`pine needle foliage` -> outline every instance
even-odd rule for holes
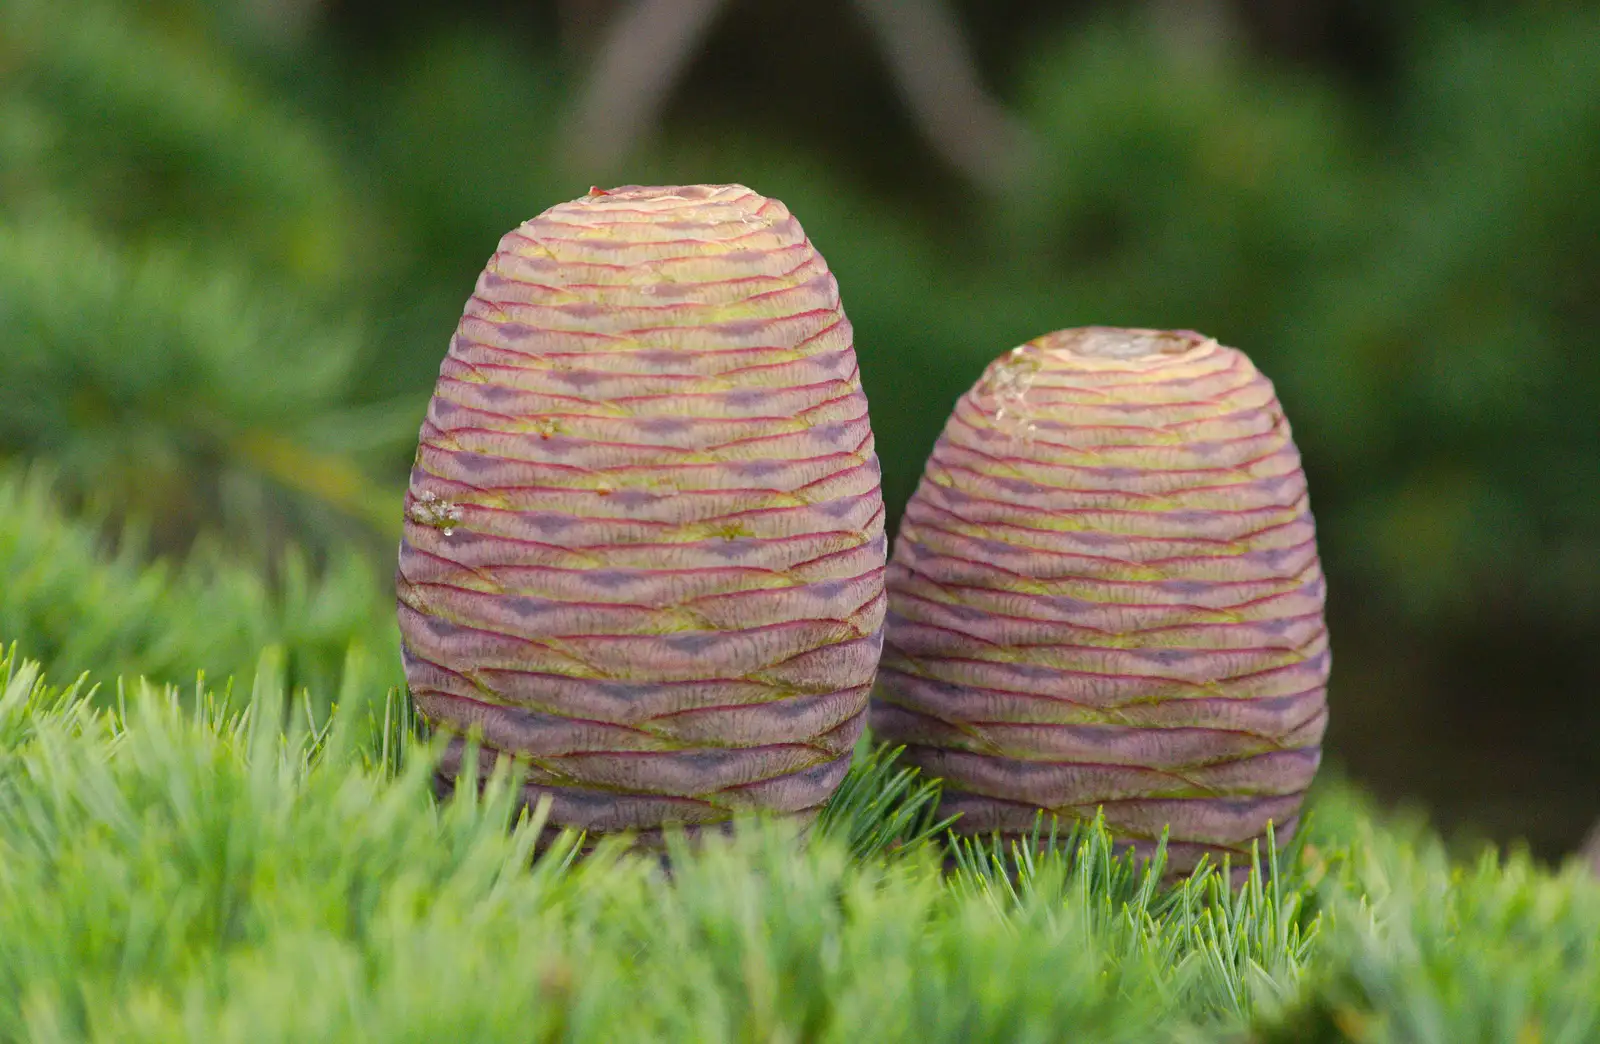
[[[856,859],[867,860],[928,842],[941,836],[954,819],[937,817],[940,788],[938,781],[921,777],[920,770],[896,763],[902,747],[872,746],[864,737],[840,786],[819,817],[818,832],[841,839]]]
[[[952,838],[936,816],[938,785],[868,747],[810,833],[759,820],[657,860],[551,833],[518,803],[509,767],[484,791],[434,797],[437,745],[397,688],[392,617],[376,568],[353,546],[398,522],[395,483],[463,290],[500,233],[547,202],[583,191],[546,169],[548,128],[567,100],[552,58],[506,43],[499,26],[409,44],[378,69],[319,43],[279,83],[208,29],[213,4],[0,2],[0,458],[0,634],[50,667],[0,655],[0,1041],[1035,1041],[1587,1044],[1600,1036],[1600,884],[1576,864],[1555,872],[1514,851],[1462,862],[1425,828],[1380,816],[1339,785],[1323,788],[1295,844],[1179,881],[1113,845],[1099,822],[1046,826],[1018,843]],[[1164,86],[1159,48],[1132,27],[1091,27],[1037,53],[1020,108],[1050,156],[1047,184],[978,206],[993,243],[877,205],[831,164],[775,140],[713,128],[641,157],[634,180],[747,179],[799,209],[848,286],[892,501],[904,500],[946,402],[997,347],[1073,321],[1193,325],[1268,354],[1322,479],[1330,570],[1365,576],[1381,598],[1443,621],[1458,607],[1553,606],[1575,618],[1595,600],[1595,426],[1586,425],[1597,353],[1565,351],[1593,341],[1599,48],[1594,11],[1535,5],[1494,15],[1428,15],[1398,60],[1396,101],[1379,119],[1333,89],[1239,59]]]
[[[1078,1041],[1588,1041],[1596,1030],[1594,932],[1600,928],[1600,887],[1572,870],[1555,876],[1520,857],[1460,867],[1430,838],[1355,819],[1355,845],[1324,836],[1282,852],[1270,844],[1232,888],[1233,868],[1208,867],[1184,883],[1163,883],[1163,862],[1117,851],[1098,820],[1014,844],[939,839],[928,822],[934,784],[917,780],[880,749],[864,759],[818,828],[802,838],[782,822],[746,821],[730,836],[670,845],[670,871],[608,839],[579,859],[580,837],[547,835],[542,810],[521,807],[507,766],[484,788],[437,802],[431,787],[443,737],[425,739],[355,661],[329,714],[308,693],[287,691],[280,650],[263,653],[249,690],[119,683],[113,698],[95,698],[87,679],[56,687],[13,650],[0,660],[0,1040],[265,1041],[317,1040]]]
[[[1483,851],[1474,861],[1454,862],[1439,839],[1417,824],[1383,829],[1369,820],[1358,821],[1344,863],[1319,889],[1329,917],[1309,986],[1294,1006],[1261,1033],[1261,1044],[1344,1042],[1444,1044],[1552,1044],[1600,1041],[1600,882],[1576,857],[1555,874],[1537,865],[1525,851]]]
[[[197,262],[169,250],[123,251],[73,223],[0,224],[0,331],[9,377],[0,390],[0,454],[49,458],[67,488],[145,515],[169,543],[180,543],[199,523],[221,521],[243,534],[261,533],[274,514],[303,522],[299,530],[315,530],[318,514],[353,517],[388,532],[397,526],[396,500],[352,462],[354,455],[378,445],[392,448],[414,435],[415,409],[343,415],[361,343],[353,329],[329,328],[296,309],[253,291],[247,274]]]
[[[151,558],[139,526],[116,528],[101,518],[67,515],[57,502],[53,477],[43,469],[0,469],[0,634],[47,659],[59,680],[89,669],[174,683],[193,679],[198,671],[222,684],[230,677],[249,678],[265,645],[281,646],[290,680],[328,697],[336,689],[350,645],[365,647],[381,666],[373,675],[387,685],[400,680],[391,602],[381,597],[376,571],[365,556],[349,551],[332,554],[321,568],[313,568],[305,554],[287,551],[270,571],[206,539],[182,559]],[[113,544],[106,540],[107,531],[121,534]]]
[[[951,858],[957,870],[950,880],[954,888],[987,900],[997,911],[1013,908],[1041,892],[1060,896],[1070,888],[1079,907],[1091,916],[1090,930],[1096,937],[1118,941],[1120,949],[1108,950],[1109,959],[1137,962],[1158,969],[1189,1009],[1245,1020],[1261,1007],[1272,1009],[1292,994],[1310,958],[1322,922],[1298,872],[1300,844],[1280,852],[1269,824],[1265,854],[1257,846],[1248,867],[1204,861],[1191,875],[1168,883],[1165,836],[1148,859],[1112,842],[1103,817],[1067,826],[1040,817],[1029,836],[1011,841],[947,835]]]
[[[315,122],[274,97],[206,25],[209,4],[170,3],[130,5],[98,0],[62,4],[49,0],[8,0],[0,9],[0,187],[18,211],[84,213],[95,226],[134,244],[209,242],[251,259],[259,268],[326,295],[346,287],[358,258],[371,266],[370,229],[339,157]]]

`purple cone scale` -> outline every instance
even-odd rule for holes
[[[1304,794],[1318,766],[1330,659],[1324,620],[1324,587],[1300,459],[1272,385],[1243,353],[1191,332],[1083,328],[1047,334],[996,360],[954,409],[907,508],[889,568],[890,612],[872,724],[878,738],[906,745],[908,760],[944,780],[944,814],[961,813],[957,828],[972,833],[1024,834],[1042,809],[1067,821],[1103,813],[1114,836],[1144,851],[1170,826],[1169,867],[1190,870],[1203,853],[1246,855],[1271,821],[1281,842],[1293,834]]]
[[[506,235],[478,281],[440,371],[411,476],[398,574],[399,620],[409,687],[423,716],[459,734],[478,729],[485,748],[517,755],[528,763],[527,799],[550,797],[553,824],[596,832],[635,831],[646,840],[668,822],[695,829],[748,809],[811,816],[840,784],[861,729],[883,638],[885,548],[879,467],[850,333],[833,276],[787,208],[740,185],[600,189],[550,209]],[[460,766],[459,741],[444,773]]]

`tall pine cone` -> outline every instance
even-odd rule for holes
[[[1066,820],[1092,817],[1100,806],[1114,835],[1146,851],[1170,823],[1170,869],[1190,870],[1202,853],[1243,855],[1272,820],[1280,841],[1289,838],[1319,761],[1330,658],[1323,616],[1325,590],[1299,456],[1271,384],[1241,352],[1192,333],[1086,328],[1045,335],[997,360],[956,406],[908,506],[889,569],[890,614],[872,726],[880,738],[907,745],[909,761],[944,779],[944,813],[960,813],[959,830],[1023,834],[1043,809]]]
[[[847,321],[833,276],[788,209],[741,186],[623,187],[555,206],[505,236],[478,282],[442,366],[411,476],[397,582],[406,674],[423,716],[458,733],[478,727],[485,747],[527,759],[527,799],[550,795],[554,824],[600,832],[718,823],[743,808],[812,815],[841,782],[860,731],[881,644],[885,550],[879,467]],[[446,777],[460,768],[460,741],[443,767]]]

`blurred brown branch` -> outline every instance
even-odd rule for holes
[[[1585,859],[1596,874],[1600,876],[1600,822],[1597,822],[1587,838],[1581,851],[1581,855]]]
[[[706,36],[712,22],[726,0],[635,0],[611,19],[564,134],[563,155],[568,165],[576,170],[613,169],[654,125],[666,96]]]
[[[1187,66],[1204,68],[1214,66],[1236,42],[1239,29],[1234,11],[1227,0],[1149,0],[1148,15],[1152,27],[1173,58]]]
[[[947,0],[854,0],[875,32],[901,92],[923,133],[947,161],[980,186],[995,190],[1015,182],[1026,168],[1031,151],[1023,126],[983,89],[966,39]]]
[[[301,44],[306,41],[324,12],[325,0],[237,0],[237,5],[245,22],[267,43],[275,45]]]
[[[900,92],[923,135],[950,164],[980,186],[996,190],[1016,181],[1032,155],[1023,126],[984,90],[966,38],[947,0],[853,0],[874,34]],[[616,167],[655,125],[666,96],[705,40],[710,27],[728,0],[633,0],[610,17],[564,137],[563,155],[569,166],[582,171],[605,171]],[[564,31],[573,42],[580,42],[602,6],[593,0],[568,0]]]

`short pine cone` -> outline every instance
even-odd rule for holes
[[[1280,842],[1290,837],[1319,760],[1330,658],[1323,614],[1325,590],[1300,460],[1272,386],[1244,354],[1195,333],[1085,328],[1048,334],[1000,358],[957,404],[907,508],[889,569],[890,612],[872,724],[877,737],[906,745],[909,761],[944,780],[944,808],[967,833],[1021,834],[1032,827],[1040,809],[1067,821],[1104,813],[1114,836],[1146,852],[1170,824],[1170,869],[1191,870],[1201,854],[1245,856],[1272,820]]]
[[[550,796],[553,824],[596,832],[635,831],[647,839],[666,822],[704,827],[745,809],[812,815],[841,782],[860,731],[881,643],[885,549],[879,467],[853,347],[834,278],[788,209],[739,185],[601,190],[552,208],[505,236],[478,282],[442,366],[411,476],[397,582],[405,665],[415,703],[426,718],[458,734],[477,728],[486,750],[514,753],[528,763],[527,799]],[[459,741],[444,775],[459,768]]]

